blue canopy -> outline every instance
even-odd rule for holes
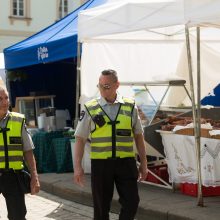
[[[219,108],[220,104],[220,84],[218,84],[214,89],[212,93],[209,94],[201,100],[201,104],[203,105],[207,105],[218,106]]]
[[[13,69],[32,65],[44,63],[53,62],[65,59],[72,58],[77,56],[77,31],[78,13],[82,10],[94,7],[104,3],[107,0],[90,0],[84,4],[80,7],[59,21],[43,30],[32,36],[14,45],[4,49],[5,65],[6,70]]]

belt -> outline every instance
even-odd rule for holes
[[[0,168],[0,173],[12,173],[21,172],[21,170],[15,170],[11,168],[7,169],[4,169]]]
[[[90,159],[93,160],[97,161],[102,160],[132,160],[136,158],[134,157],[127,157],[123,158],[117,157],[109,157],[105,159]]]
[[[107,160],[127,160],[136,159],[133,157],[126,157],[122,158],[118,157],[108,157]]]
[[[0,177],[4,174],[9,174],[12,173],[10,174],[17,173],[18,173],[22,171],[23,170],[15,170],[11,168],[9,169],[0,169]]]

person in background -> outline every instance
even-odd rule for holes
[[[137,181],[146,180],[147,172],[147,166],[145,146],[143,135],[143,131],[137,109],[133,99],[122,97],[117,91],[119,84],[117,73],[113,70],[103,70],[99,78],[98,87],[100,91],[101,97],[88,101],[85,105],[85,109],[81,112],[79,121],[75,133],[76,140],[74,154],[74,182],[80,186],[84,186],[84,171],[81,165],[84,151],[85,143],[89,137],[91,140],[91,181],[94,210],[94,220],[109,220],[109,213],[115,184],[119,197],[119,202],[121,206],[119,217],[120,220],[133,220],[136,214],[139,202],[138,187]],[[133,147],[133,141],[135,141],[136,146],[140,161],[140,165],[137,170],[135,155]]]
[[[39,192],[40,188],[40,185],[37,172],[35,159],[33,154],[33,150],[34,146],[31,138],[29,134],[26,129],[24,116],[21,114],[9,111],[9,97],[7,89],[1,85],[0,88],[0,191],[6,200],[6,204],[8,212],[8,220],[25,220],[26,211],[27,213],[25,202],[25,195],[23,190],[21,186],[21,179],[22,171],[24,168],[25,162],[30,172],[31,176],[31,181],[30,185],[31,189],[31,194],[33,195]]]

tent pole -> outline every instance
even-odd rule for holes
[[[79,42],[77,42],[77,72],[76,87],[76,91],[75,108],[75,115],[74,124],[74,128],[76,128],[78,120],[79,106],[80,89],[80,72],[81,56],[81,43]]]
[[[200,161],[200,156],[198,153],[198,145],[197,140],[199,135],[198,133],[197,118],[198,116],[196,110],[196,105],[194,91],[194,86],[192,70],[192,62],[190,45],[189,30],[189,29],[186,25],[185,28],[186,40],[187,56],[188,62],[189,74],[190,88],[192,100],[192,111],[193,115],[194,131],[195,137],[196,153],[197,171],[198,176],[201,176],[200,169],[198,169],[198,161]],[[198,205],[201,206],[202,206],[202,191],[198,193]],[[200,184],[202,184],[198,182],[198,186]],[[201,187],[198,187],[198,191],[199,189]],[[199,179],[198,180],[199,182]]]
[[[201,87],[200,68],[200,29],[201,28],[197,27],[197,66],[197,130],[198,132],[196,138],[197,143],[198,159],[197,163],[198,175],[198,205],[200,206],[204,206],[203,201],[202,190],[202,186],[201,167],[201,156],[200,158],[201,150],[201,111],[201,106],[200,102],[201,98]]]

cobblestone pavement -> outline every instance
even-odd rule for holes
[[[26,195],[27,217],[26,215],[27,220],[73,220],[71,219],[78,220],[91,220],[93,215],[93,208],[88,206],[82,205],[77,203],[62,199],[56,196],[41,191],[39,194],[34,196],[30,195]],[[7,211],[4,198],[1,194],[0,197],[0,219],[3,220],[7,220]],[[114,220],[118,219],[118,215],[111,213],[110,216],[110,220]]]

